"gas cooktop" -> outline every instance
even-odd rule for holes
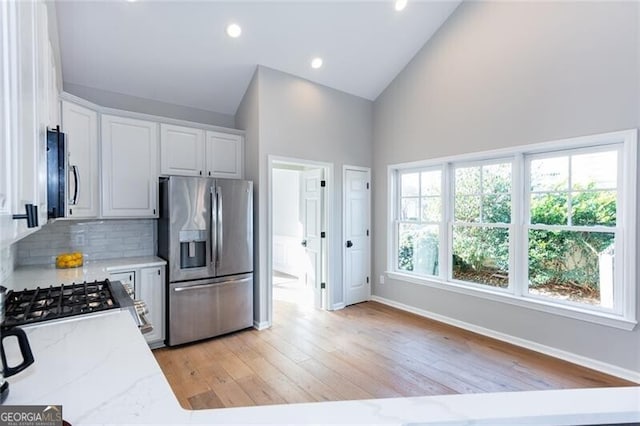
[[[56,286],[19,291],[10,291],[7,295],[5,303],[5,320],[2,326],[9,327],[30,324],[48,320],[59,319],[79,315],[104,311],[106,310],[120,308],[120,304],[114,294],[112,283],[108,280]]]

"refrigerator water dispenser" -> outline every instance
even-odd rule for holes
[[[180,232],[180,268],[182,269],[204,267],[206,266],[206,230],[185,230]]]

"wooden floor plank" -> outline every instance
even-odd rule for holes
[[[179,347],[156,349],[154,354],[181,405],[188,409],[212,408],[422,395],[634,385],[630,382],[525,349],[373,302],[362,303],[334,312],[303,308],[287,302],[274,300],[274,325],[264,332],[252,329]]]

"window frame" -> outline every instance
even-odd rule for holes
[[[624,147],[624,143],[611,143],[604,145],[566,149],[557,151],[531,154],[525,156],[525,179],[523,203],[522,202],[524,216],[522,236],[524,240],[522,245],[524,276],[528,278],[528,230],[553,230],[577,232],[581,231],[592,232],[606,232],[615,234],[615,253],[625,253],[621,241],[621,231],[620,220],[622,200],[620,185],[624,189],[622,170]],[[531,224],[531,218],[531,162],[535,160],[566,155],[570,157],[584,153],[610,152],[617,151],[618,159],[617,163],[616,212],[616,226],[596,225],[578,225],[570,224],[572,211],[571,206],[571,195],[573,191],[571,185],[571,165],[569,171],[567,214],[567,225]],[[614,293],[614,305],[611,309],[599,306],[592,306],[588,308],[590,310],[618,315],[623,315],[622,305],[624,290],[623,281],[624,255],[615,257]],[[563,305],[581,307],[585,305],[575,301],[556,299],[530,293],[528,283],[524,282],[522,288],[522,294],[524,298],[547,301],[552,300],[556,303]]]
[[[637,207],[636,202],[638,129],[620,131],[572,138],[413,162],[388,165],[389,218],[388,223],[387,266],[386,275],[390,278],[501,302],[554,314],[627,330],[633,329],[637,323],[636,316],[636,293]],[[590,231],[596,232],[602,228],[615,233],[616,249],[614,293],[614,308],[610,309],[530,294],[528,290],[528,230],[530,226],[530,165],[532,159],[557,156],[567,152],[574,156],[578,150],[586,152],[609,151],[613,145],[618,147],[617,218],[615,228],[602,225],[589,226]],[[510,234],[509,286],[504,289],[452,279],[451,263],[453,230],[455,167],[502,163],[511,161],[511,223],[507,224]],[[412,171],[416,172],[425,170],[441,169],[442,223],[440,230],[439,267],[439,276],[429,276],[397,269],[399,228],[396,221],[400,199],[399,177],[401,173]]]
[[[445,219],[447,230],[446,242],[447,252],[447,257],[449,260],[453,258],[453,235],[455,226],[483,227],[507,229],[509,236],[509,280],[507,288],[495,287],[489,286],[485,284],[455,279],[453,276],[453,268],[448,264],[445,277],[447,281],[461,285],[468,286],[482,290],[488,288],[494,291],[504,293],[512,293],[513,291],[515,277],[512,273],[514,266],[514,244],[513,240],[514,230],[514,157],[505,156],[482,160],[453,162],[448,162],[449,168],[449,181],[451,182],[449,190],[448,198],[442,201],[443,205],[448,203],[451,207],[448,211],[448,215]],[[511,190],[508,192],[511,197],[511,220],[509,223],[505,222],[486,222],[482,221],[483,212],[482,207],[483,202],[482,181],[480,184],[481,193],[471,194],[480,196],[480,220],[477,222],[470,222],[456,221],[455,216],[455,197],[456,193],[455,182],[455,172],[457,168],[482,167],[488,165],[504,164],[505,163],[511,163]],[[482,180],[482,171],[479,178]]]
[[[445,173],[442,166],[433,166],[429,167],[407,168],[398,171],[395,181],[395,187],[396,201],[394,204],[394,227],[393,242],[395,257],[393,269],[401,273],[432,278],[438,278],[442,270],[442,262],[444,255],[442,251],[442,233],[446,226],[445,206],[443,202],[444,178]],[[438,265],[438,275],[424,275],[411,271],[400,270],[398,266],[399,264],[398,254],[399,250],[399,243],[400,227],[402,223],[432,226],[438,226],[439,230]],[[418,207],[420,212],[422,201],[421,172],[431,172],[435,171],[440,172],[440,196],[441,200],[440,217],[439,222],[422,221],[422,219],[415,221],[405,220],[401,219],[402,203],[403,195],[402,197],[401,178],[403,174],[419,173],[419,186],[417,198],[420,202]]]

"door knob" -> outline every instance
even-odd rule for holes
[[[303,247],[307,247],[307,240],[303,240],[301,243],[301,244]]]
[[[353,244],[351,240],[347,240],[346,245],[347,248],[349,248],[353,246]]]

